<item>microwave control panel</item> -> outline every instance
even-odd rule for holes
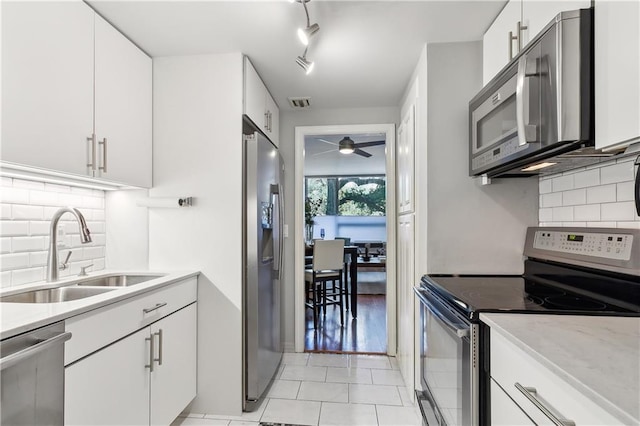
[[[479,154],[475,155],[472,159],[472,169],[475,170],[483,169],[494,164],[499,163],[506,159],[510,159],[511,156],[529,148],[529,144],[519,145],[519,141],[516,133],[514,136],[504,142],[493,147]]]
[[[628,261],[631,257],[634,236],[629,234],[590,232],[577,232],[542,230],[538,230],[535,234],[533,248],[537,249],[595,257],[616,260],[623,260]]]

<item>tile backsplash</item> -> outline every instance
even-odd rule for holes
[[[72,251],[68,269],[58,272],[61,277],[78,274],[81,266],[93,264],[89,271],[97,271],[105,268],[106,225],[105,218],[105,191],[33,181],[2,177],[0,191],[1,214],[0,219],[0,286],[4,288],[44,280],[49,240],[50,220],[59,207],[70,206],[78,208],[85,217],[93,242],[88,244],[81,244],[77,221],[69,214],[62,215],[58,228],[64,229],[64,238],[59,237],[59,257],[61,262],[65,260],[68,252]]]
[[[629,228],[640,228],[640,218],[636,213],[634,202],[634,179],[636,166],[634,166],[635,156],[632,156],[558,174],[539,178],[539,221],[541,226],[567,226],[590,227]]]

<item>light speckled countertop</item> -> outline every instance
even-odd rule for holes
[[[480,319],[533,357],[596,404],[627,424],[640,424],[640,317],[614,317],[592,316],[512,314],[481,314]]]
[[[84,313],[97,308],[148,292],[153,291],[181,280],[198,275],[198,271],[189,271],[187,272],[178,272],[164,273],[159,277],[137,284],[126,287],[117,287],[115,290],[78,300],[56,303],[0,303],[0,339],[4,339],[12,336]],[[0,297],[30,290],[36,290],[69,285],[74,285],[79,281],[114,274],[154,274],[158,272],[140,271],[123,271],[105,270],[81,278],[75,277],[62,279],[55,283],[47,283],[43,282],[5,289],[0,293]]]

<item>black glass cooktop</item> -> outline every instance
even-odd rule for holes
[[[623,315],[640,316],[640,303],[637,299],[640,292],[640,283],[622,282],[614,278],[583,276],[568,273],[560,274],[552,269],[549,274],[541,274],[528,276],[446,275],[430,275],[423,277],[421,285],[434,292],[470,319],[476,320],[480,312],[549,313],[592,315]]]

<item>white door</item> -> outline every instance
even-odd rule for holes
[[[93,128],[93,53],[94,12],[83,2],[2,2],[2,137],[0,147],[2,160],[15,163],[81,175],[91,174],[87,164],[90,157],[87,137],[91,136]]]
[[[414,156],[415,144],[415,107],[411,106],[403,118],[402,122],[398,131],[397,167],[398,187],[398,213],[404,213],[413,211],[414,207],[413,201],[414,195],[414,168],[415,160]]]
[[[414,239],[414,213],[398,216],[397,241],[397,318],[398,338],[397,357],[400,369],[410,396],[413,398],[414,382],[414,372],[415,330],[414,326],[415,318],[415,300],[413,288],[417,283],[414,282],[414,260],[415,256]]]
[[[99,142],[98,149],[98,176],[111,181],[144,187],[151,187],[152,139],[152,61],[149,57],[102,18],[96,15],[95,38],[95,132]]]
[[[154,349],[156,361],[154,361],[154,370],[151,374],[151,425],[168,425],[174,420],[196,395],[196,324],[197,304],[194,303],[155,323],[151,327],[151,331],[154,335]]]
[[[65,425],[149,425],[149,369],[144,366],[149,364],[149,328],[147,327],[65,368]]]

